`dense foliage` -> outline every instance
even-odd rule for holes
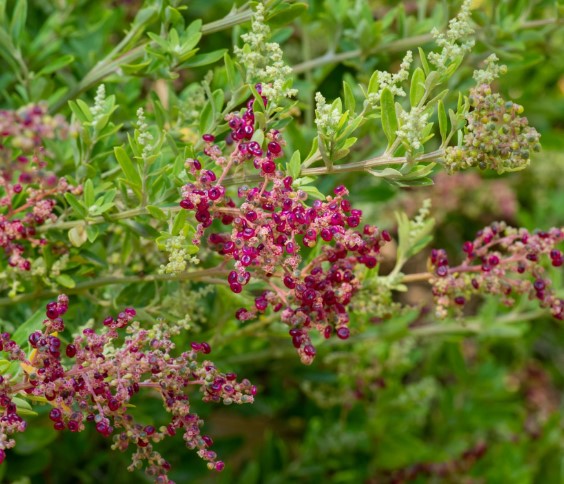
[[[564,101],[562,6],[555,0],[480,2],[332,0],[195,1],[0,0],[0,326],[0,474],[6,482],[395,482],[562,482],[563,323],[564,147],[562,140]]]

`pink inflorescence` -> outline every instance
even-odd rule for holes
[[[342,339],[347,339],[350,333],[347,307],[359,284],[354,272],[359,264],[371,269],[377,265],[381,246],[391,239],[388,233],[368,225],[361,227],[362,211],[353,208],[348,198],[348,190],[343,186],[336,187],[333,195],[307,205],[308,196],[306,192],[294,186],[294,180],[279,169],[276,164],[284,154],[284,141],[281,133],[275,129],[267,132],[262,143],[253,140],[255,132],[254,102],[261,102],[251,99],[242,114],[231,114],[227,116],[233,148],[229,155],[224,156],[214,137],[207,134],[203,136],[206,145],[203,153],[224,170],[219,178],[213,170],[203,168],[202,161],[196,159],[187,161],[187,167],[196,178],[196,182],[183,186],[181,207],[194,212],[198,225],[195,243],[199,244],[206,228],[210,227],[215,218],[228,227],[229,231],[213,231],[207,238],[209,246],[227,259],[234,261],[234,267],[227,278],[231,291],[239,294],[254,276],[264,279],[270,288],[255,299],[255,307],[238,309],[236,317],[243,321],[254,318],[270,306],[275,311],[281,311],[281,320],[289,325],[292,341],[304,363],[311,363],[316,351],[309,336],[310,330],[319,330],[327,339],[333,334]],[[237,192],[238,204],[226,195],[226,187],[221,183],[230,169],[247,161],[252,163],[263,181],[256,186],[239,186]],[[319,254],[303,267],[300,251],[322,244]]]
[[[246,379],[239,381],[234,373],[221,374],[210,360],[196,361],[200,353],[207,354],[212,350],[207,343],[193,343],[189,349],[176,356],[171,355],[174,346],[166,329],[152,330],[153,334],[132,321],[136,314],[134,309],[126,308],[115,317],[107,317],[103,322],[103,330],[86,329],[65,346],[57,334],[65,329],[62,317],[68,309],[68,297],[61,295],[58,300],[47,305],[43,329],[30,333],[28,340],[34,351],[28,356],[7,332],[0,335],[0,349],[7,353],[8,360],[19,361],[25,370],[25,380],[11,383],[8,376],[0,377],[0,409],[4,409],[0,421],[0,461],[5,458],[5,450],[16,445],[11,435],[26,428],[26,423],[19,415],[13,397],[22,392],[32,396],[45,398],[52,406],[49,415],[55,430],[83,431],[89,425],[105,437],[114,436],[113,448],[124,451],[131,446],[134,450],[131,471],[145,460],[147,473],[159,483],[171,483],[167,476],[170,466],[155,449],[154,445],[168,436],[182,433],[186,447],[197,450],[198,455],[207,462],[210,469],[222,470],[224,465],[211,448],[213,440],[199,431],[204,422],[191,409],[187,391],[192,386],[200,387],[205,402],[252,403],[257,389]],[[170,415],[168,424],[158,427],[137,424],[128,412],[129,403],[142,388],[147,388],[161,396],[164,408]],[[125,338],[118,333],[127,327]]]
[[[448,307],[463,307],[473,294],[495,294],[501,296],[505,304],[510,305],[514,303],[514,296],[524,294],[539,301],[541,307],[550,309],[553,316],[560,320],[564,320],[564,300],[557,297],[551,288],[551,282],[542,263],[548,260],[553,267],[561,267],[563,263],[563,253],[555,247],[564,240],[564,231],[559,228],[553,228],[547,231],[538,231],[531,233],[524,228],[516,229],[508,226],[504,223],[495,223],[478,232],[475,240],[464,242],[462,249],[467,257],[461,265],[450,267],[446,252],[441,249],[432,251],[428,265],[433,275],[431,281],[439,315],[445,316]]]
[[[7,256],[9,265],[26,271],[31,268],[31,261],[25,256],[26,248],[42,246],[47,243],[45,239],[37,236],[36,229],[48,220],[54,222],[57,218],[54,212],[56,204],[55,197],[68,191],[77,194],[81,192],[81,187],[71,187],[64,178],[59,178],[47,169],[48,154],[44,146],[45,139],[65,138],[69,129],[63,117],[50,117],[44,105],[32,105],[16,111],[0,111],[0,244]]]

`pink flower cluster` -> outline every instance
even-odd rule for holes
[[[44,140],[65,137],[69,129],[63,117],[50,117],[43,105],[34,105],[15,111],[0,111],[0,245],[7,255],[9,265],[24,270],[30,270],[31,261],[25,256],[26,248],[46,245],[46,240],[37,236],[36,228],[49,220],[54,222],[57,218],[54,212],[56,204],[55,197],[69,191],[76,194],[80,193],[81,187],[71,187],[64,178],[59,178],[47,169],[48,154],[44,147]]]
[[[543,266],[543,261],[549,261],[555,268],[563,265],[563,253],[555,247],[564,240],[564,231],[559,228],[553,228],[547,231],[537,231],[532,233],[523,228],[517,229],[508,226],[503,222],[493,224],[478,232],[475,240],[465,242],[462,249],[467,256],[462,264],[451,268],[445,250],[433,250],[430,257],[429,265],[433,275],[431,282],[438,309],[439,315],[444,316],[448,307],[462,307],[473,294],[495,294],[501,296],[504,303],[511,306],[514,302],[514,296],[522,294],[539,301],[541,307],[550,309],[552,315],[559,320],[564,320],[564,300],[556,296]]]
[[[221,471],[225,465],[211,448],[213,440],[200,432],[203,421],[191,411],[188,390],[192,386],[200,387],[205,402],[252,403],[257,389],[247,380],[238,381],[236,374],[220,372],[210,360],[196,361],[200,353],[206,354],[212,351],[207,343],[193,343],[189,349],[173,357],[174,346],[165,325],[146,330],[131,322],[137,312],[129,307],[116,316],[104,319],[104,330],[85,329],[65,347],[57,334],[66,328],[62,318],[68,308],[68,297],[61,295],[58,300],[47,305],[43,329],[31,333],[28,340],[33,350],[28,356],[7,333],[0,335],[0,349],[6,352],[9,360],[19,361],[25,372],[18,382],[11,381],[9,376],[0,377],[0,408],[4,410],[0,420],[0,462],[5,458],[5,450],[16,445],[11,436],[14,432],[26,430],[26,423],[18,414],[13,397],[21,393],[45,398],[52,407],[49,416],[56,430],[78,432],[90,425],[106,438],[114,434],[113,448],[124,451],[130,447],[135,448],[131,470],[146,462],[146,472],[159,483],[171,483],[167,476],[170,466],[155,449],[155,444],[167,437],[181,432],[187,448],[197,450],[198,455],[207,462],[209,468]],[[129,404],[135,401],[135,395],[143,389],[154,392],[161,397],[164,409],[171,415],[168,424],[158,427],[136,423],[128,411]],[[126,337],[120,336],[120,330],[126,328]]]
[[[187,168],[196,178],[195,182],[183,187],[181,207],[195,212],[195,218],[199,223],[194,243],[198,244],[206,229],[218,218],[230,231],[214,230],[208,237],[209,246],[227,259],[234,262],[234,267],[228,276],[228,282],[233,293],[240,293],[253,277],[262,278],[270,288],[255,299],[255,307],[240,309],[235,315],[242,321],[251,319],[271,306],[274,311],[282,311],[281,318],[289,327],[292,341],[304,363],[311,363],[316,352],[309,336],[310,330],[318,330],[328,339],[334,332],[341,340],[349,337],[347,306],[358,287],[358,281],[354,272],[359,263],[371,269],[377,265],[381,246],[391,239],[388,233],[368,225],[360,229],[362,212],[353,208],[347,198],[348,192],[344,186],[336,187],[333,195],[307,205],[308,194],[294,185],[294,180],[275,167],[276,163],[283,155],[284,140],[278,130],[267,131],[262,142],[253,141],[255,120],[252,100],[248,102],[242,115],[230,114],[227,119],[231,132],[229,137],[234,147],[226,157],[212,135],[202,136],[206,144],[204,152],[212,163],[224,169],[219,179],[212,169],[203,169],[202,161],[196,159],[187,161]],[[227,188],[222,183],[231,168],[242,164],[250,160],[262,179],[258,186],[239,186],[237,192],[238,203],[227,196]],[[320,254],[303,267],[300,252],[316,247],[322,245]]]

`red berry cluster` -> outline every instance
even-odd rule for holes
[[[209,246],[228,260],[234,260],[234,268],[228,275],[228,283],[233,293],[240,293],[251,279],[251,273],[265,280],[271,288],[255,299],[255,307],[251,309],[240,309],[235,316],[241,320],[251,319],[271,306],[276,311],[282,311],[282,320],[289,325],[293,343],[305,363],[310,363],[316,353],[308,334],[311,329],[318,329],[327,339],[335,332],[340,339],[349,337],[347,306],[358,286],[354,271],[358,263],[370,268],[376,267],[381,245],[390,240],[389,234],[367,225],[361,230],[354,230],[361,225],[362,212],[353,208],[347,198],[348,192],[344,186],[336,187],[333,195],[307,205],[308,194],[294,185],[294,180],[276,168],[276,162],[283,154],[284,139],[278,130],[268,131],[261,142],[253,140],[255,119],[252,109],[255,101],[251,99],[242,114],[229,114],[227,119],[231,132],[229,136],[233,149],[226,157],[212,135],[203,135],[206,145],[204,152],[214,164],[224,168],[219,179],[211,169],[203,169],[201,160],[188,160],[187,167],[197,180],[183,187],[181,207],[195,212],[195,218],[199,223],[194,243],[199,244],[205,230],[217,219],[230,228],[228,232],[214,230],[208,237]],[[222,183],[229,169],[250,160],[263,180],[258,186],[239,186],[237,192],[238,204],[226,195],[227,189]],[[300,251],[324,244],[320,255],[303,267]]]
[[[31,269],[31,263],[24,255],[27,246],[35,247],[47,244],[45,239],[37,237],[36,228],[48,220],[55,221],[57,217],[54,213],[56,202],[54,197],[69,191],[79,194],[82,189],[70,187],[64,178],[59,178],[47,169],[48,154],[43,146],[46,139],[65,137],[69,127],[61,116],[54,118],[48,115],[45,107],[41,105],[34,105],[15,111],[0,111],[0,244],[8,257],[8,265],[24,270]]]
[[[104,329],[99,332],[88,328],[64,347],[57,334],[65,329],[62,317],[68,309],[68,298],[62,294],[58,300],[47,305],[43,329],[30,334],[28,340],[33,349],[29,357],[6,332],[0,336],[0,350],[6,351],[9,360],[19,361],[24,372],[18,382],[18,375],[0,377],[0,408],[4,409],[0,422],[0,461],[5,457],[5,450],[16,445],[11,436],[14,432],[26,430],[26,423],[19,415],[13,397],[20,394],[43,398],[53,406],[49,414],[55,430],[77,432],[90,425],[106,438],[114,434],[113,448],[124,451],[131,446],[135,449],[131,471],[146,461],[146,472],[159,483],[171,482],[167,476],[170,466],[153,447],[158,442],[181,431],[187,448],[197,449],[198,455],[206,461],[210,469],[223,470],[224,464],[210,448],[213,440],[199,432],[203,422],[190,408],[188,388],[193,385],[200,387],[205,402],[252,403],[257,389],[247,380],[237,381],[236,374],[221,374],[210,361],[196,362],[199,353],[207,354],[212,350],[207,343],[193,343],[190,349],[174,357],[171,353],[174,347],[165,324],[146,330],[133,321],[136,311],[129,307],[115,317],[108,317],[103,321]],[[165,410],[171,415],[168,424],[158,427],[138,424],[128,412],[129,403],[142,388],[148,388],[161,396]],[[120,337],[118,330],[125,329],[127,335]]]
[[[564,320],[564,300],[557,297],[550,287],[552,282],[545,275],[546,271],[542,264],[543,260],[548,259],[553,267],[560,267],[563,263],[563,254],[555,246],[564,240],[564,230],[557,228],[531,233],[525,229],[517,229],[509,227],[504,223],[495,223],[478,232],[475,240],[464,242],[462,249],[467,256],[462,264],[454,267],[449,266],[448,258],[444,250],[432,250],[429,263],[433,276],[431,281],[440,316],[445,315],[449,306],[462,307],[472,294],[496,294],[501,296],[505,304],[512,305],[514,295],[524,294],[540,302],[541,307],[549,308],[553,316],[560,320]]]

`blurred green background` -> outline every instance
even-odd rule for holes
[[[198,339],[210,340],[216,365],[250,379],[260,389],[255,405],[235,408],[203,405],[194,394],[193,406],[206,420],[205,432],[214,437],[215,449],[227,465],[223,474],[210,473],[203,462],[185,447],[179,435],[159,447],[172,466],[171,478],[177,482],[258,483],[320,482],[347,483],[429,482],[558,484],[564,481],[563,391],[564,387],[564,333],[562,325],[532,309],[525,300],[512,313],[487,297],[468,314],[485,328],[476,334],[454,334],[416,329],[434,322],[431,296],[425,285],[414,287],[401,301],[419,307],[381,321],[357,312],[351,321],[355,336],[346,342],[335,341],[319,347],[319,356],[311,367],[301,366],[282,327],[247,334],[238,330],[232,314],[242,300],[220,287],[200,298],[189,295],[202,286],[168,282],[161,290],[180,311],[198,311],[194,319]],[[366,221],[394,231],[393,211],[401,208],[414,215],[425,198],[431,198],[437,225],[433,247],[446,247],[452,254],[483,225],[498,219],[531,229],[564,226],[564,33],[560,25],[542,21],[556,18],[560,8],[556,1],[474,1],[474,19],[479,26],[476,47],[452,82],[451,89],[469,89],[472,70],[493,50],[508,67],[508,73],[496,86],[505,97],[523,105],[530,122],[542,135],[543,151],[534,157],[528,170],[501,177],[491,173],[438,174],[432,187],[400,190],[374,178],[352,174],[338,178],[324,177],[317,182],[321,191],[330,190],[337,182],[349,185],[353,200],[365,211]],[[289,145],[307,155],[313,135],[313,95],[320,90],[329,100],[341,95],[342,79],[365,83],[375,69],[396,71],[406,49],[384,47],[400,39],[405,47],[432,49],[434,43],[420,40],[434,27],[442,29],[458,9],[458,2],[410,1],[365,1],[374,22],[368,26],[352,14],[359,1],[309,0],[307,12],[274,32],[292,66],[319,57],[332,45],[340,53],[362,48],[362,55],[300,73],[295,84],[299,89],[298,122],[288,128]],[[5,59],[0,61],[0,108],[11,108],[50,97],[53,104],[65,94],[58,89],[77,84],[92,66],[119,42],[142,3],[137,1],[30,0],[21,49],[29,70],[36,72],[69,54],[76,60],[29,85],[25,95]],[[143,472],[128,473],[129,455],[110,451],[110,443],[94,432],[56,434],[42,408],[39,417],[33,419],[0,469],[4,482],[59,484],[149,482]],[[108,93],[116,95],[119,106],[114,122],[130,127],[138,106],[146,106],[150,93],[157,88],[158,76],[138,78],[116,73],[104,80]],[[219,0],[192,0],[183,14],[189,20],[213,21],[226,15],[234,2]],[[221,86],[221,62],[215,65],[184,70],[179,78],[166,84],[189,103],[190,83],[200,81],[209,69],[217,69],[215,88]],[[68,320],[80,324],[91,317],[99,318],[114,307],[99,309],[96,298],[73,299]],[[201,51],[229,48],[248,27],[248,23],[203,37]],[[361,160],[383,148],[384,136],[368,124],[351,160]],[[145,423],[160,423],[160,401],[146,396],[134,411]],[[111,303],[142,306],[152,287],[125,288]],[[16,325],[45,301],[34,301],[22,307],[2,307],[4,323]],[[552,273],[555,288],[564,297],[561,271]],[[70,149],[61,146],[59,163],[64,172]],[[415,271],[425,270],[423,257],[409,267]],[[81,97],[91,103],[96,88],[85,91]],[[192,334],[178,338],[179,347],[192,340]],[[6,10],[11,12],[15,2],[7,1]],[[58,112],[71,115],[65,105]],[[525,22],[540,22],[525,29]]]

